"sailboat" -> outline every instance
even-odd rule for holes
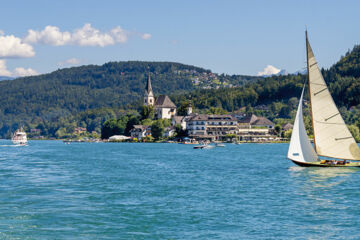
[[[360,158],[360,150],[354,138],[350,132],[333,100],[319,68],[309,42],[306,30],[307,73],[308,75],[308,84],[310,108],[310,112],[312,120],[312,126],[314,141],[313,146],[310,142],[305,129],[303,118],[303,109],[302,109],[305,85],[304,86],[301,95],[295,119],[294,125],[287,157],[296,164],[305,167],[360,167]]]

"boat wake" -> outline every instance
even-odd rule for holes
[[[0,145],[0,147],[24,147],[29,145]]]

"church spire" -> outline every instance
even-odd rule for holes
[[[145,87],[144,104],[147,106],[153,106],[155,101],[154,95],[152,89],[150,76],[150,72],[148,75],[148,76],[146,88]]]
[[[149,72],[148,77],[146,89],[148,94],[150,94],[151,91],[152,93],[152,88],[151,83],[150,74]]]

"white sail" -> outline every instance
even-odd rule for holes
[[[332,98],[321,73],[315,58],[306,35],[307,53],[308,68],[309,90],[313,128],[315,150],[318,155],[342,159],[356,160],[360,160],[360,150],[339,112]]]
[[[302,111],[304,87],[303,88],[298,107],[296,115],[293,129],[289,148],[287,157],[292,160],[300,162],[308,162],[317,161],[317,155],[314,150],[308,138],[304,124],[303,117],[303,109]]]

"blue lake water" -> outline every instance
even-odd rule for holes
[[[74,143],[67,145],[59,141],[31,141],[27,147],[12,147],[10,141],[0,140],[0,239],[360,239],[360,169],[299,168],[285,158],[289,144],[243,144],[239,145],[227,144],[225,148],[217,148],[206,150],[194,150],[191,145],[172,144],[88,143]]]

